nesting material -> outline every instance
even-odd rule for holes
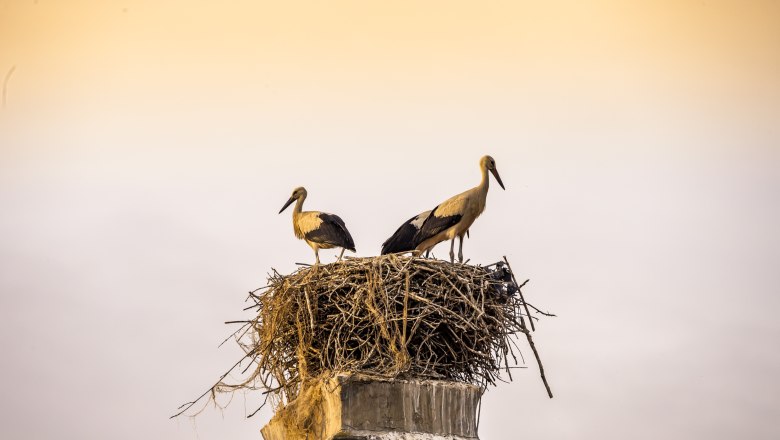
[[[519,351],[515,334],[524,333],[539,362],[527,324],[529,307],[543,314],[522,300],[520,288],[505,261],[485,267],[391,254],[377,257],[348,259],[341,262],[315,267],[304,267],[287,276],[275,271],[270,275],[267,286],[250,293],[250,308],[257,313],[234,334],[247,355],[230,370],[242,371],[245,379],[229,384],[224,379],[230,371],[203,396],[243,389],[258,389],[272,397],[276,407],[285,405],[306,392],[313,380],[322,382],[343,373],[367,375],[382,378],[409,378],[459,381],[484,387],[501,379],[511,380],[511,368],[517,368]],[[542,366],[539,361],[540,371],[545,382]]]
[[[516,364],[513,334],[525,330],[521,318],[524,310],[518,287],[502,266],[500,270],[435,260],[388,255],[379,257],[353,259],[315,268],[304,268],[286,276],[275,272],[270,276],[268,288],[252,295],[259,312],[244,343],[245,350],[256,350],[258,376],[269,389],[279,389],[287,402],[295,398],[303,379],[342,372],[361,373],[384,377],[408,377],[451,380],[481,385],[494,384],[501,372]]]

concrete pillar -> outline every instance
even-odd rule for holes
[[[423,380],[387,380],[354,375],[343,375],[321,385],[306,398],[299,399],[279,411],[261,431],[265,440],[336,440],[478,440],[476,415],[482,391],[476,386],[456,382]]]

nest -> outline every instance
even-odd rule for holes
[[[511,381],[511,369],[516,368],[518,349],[513,335],[524,333],[536,356],[545,385],[543,369],[526,324],[526,318],[533,327],[528,307],[542,314],[549,315],[524,302],[519,286],[505,261],[484,267],[450,263],[438,260],[387,255],[379,257],[356,258],[318,267],[304,267],[287,276],[274,271],[270,274],[267,286],[250,293],[251,309],[257,312],[256,317],[248,321],[233,335],[247,354],[234,368],[251,359],[245,370],[246,378],[232,385],[221,380],[209,390],[213,398],[217,393],[242,389],[259,389],[273,397],[277,406],[291,402],[303,392],[308,381],[328,379],[342,373],[353,373],[378,377],[453,380],[485,387],[503,379],[503,373]]]

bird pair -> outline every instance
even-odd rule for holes
[[[463,239],[478,216],[484,211],[489,184],[488,172],[492,173],[503,190],[504,186],[497,170],[495,160],[489,156],[483,156],[479,162],[482,175],[480,184],[475,187],[448,199],[431,210],[422,213],[409,219],[389,238],[382,245],[382,255],[390,253],[412,252],[416,255],[429,251],[437,244],[446,240],[451,240],[450,261],[454,263],[454,249],[455,237],[459,238],[459,247],[458,260],[463,263]],[[294,190],[291,196],[279,212],[283,212],[291,203],[296,202],[293,212],[293,226],[296,237],[304,240],[315,251],[316,265],[320,263],[318,253],[319,249],[342,248],[338,260],[342,258],[345,249],[356,251],[353,240],[342,219],[336,215],[315,211],[302,211],[302,206],[307,194],[305,188],[299,187]]]

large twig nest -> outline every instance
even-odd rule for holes
[[[243,341],[246,350],[256,350],[258,377],[264,380],[268,388],[282,390],[287,402],[296,397],[302,380],[327,374],[350,372],[389,377],[409,377],[454,380],[482,385],[495,383],[502,370],[509,372],[510,363],[516,365],[511,335],[524,329],[521,319],[523,303],[507,271],[419,258],[388,256],[354,259],[315,268],[304,268],[286,276],[273,272],[267,289],[251,296],[260,310],[250,332]]]
[[[515,333],[524,332],[536,357],[546,387],[544,373],[526,323],[529,307],[546,315],[524,301],[518,285],[506,263],[502,262],[485,267],[451,263],[439,260],[386,255],[381,257],[355,258],[323,266],[302,268],[289,275],[282,275],[275,271],[270,275],[267,286],[250,293],[251,307],[258,314],[234,334],[246,355],[200,398],[240,389],[261,390],[281,406],[295,399],[313,378],[322,381],[343,373],[356,373],[387,378],[404,378],[452,380],[484,386],[500,381],[504,372],[511,381],[511,369],[517,365]],[[243,373],[244,379],[232,384],[223,379],[235,369]],[[199,400],[183,405],[182,413]]]

